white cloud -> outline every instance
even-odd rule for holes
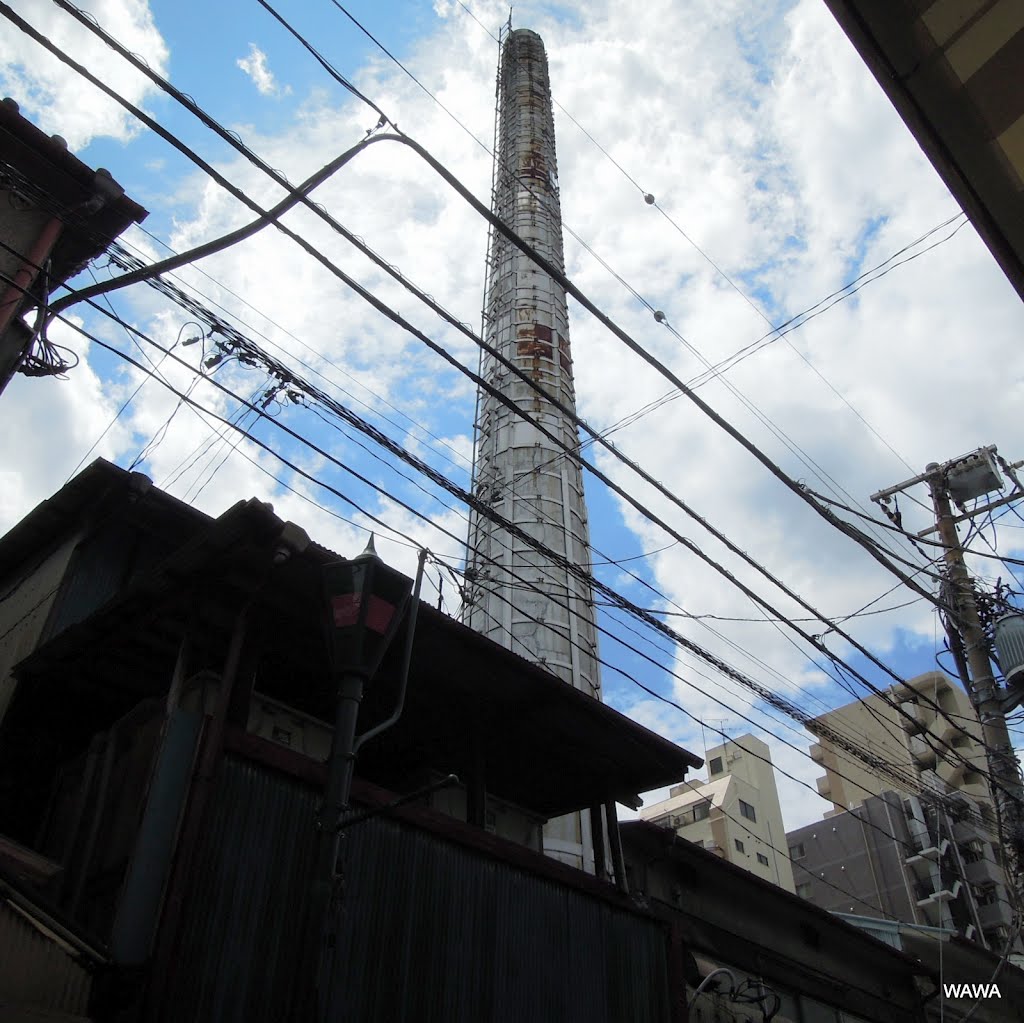
[[[0,92],[17,100],[24,114],[45,131],[65,137],[72,151],[85,147],[91,140],[103,135],[127,141],[141,130],[130,115],[97,87],[81,79],[59,59],[7,21],[0,37]],[[29,25],[131,102],[140,105],[155,89],[141,74],[68,15],[46,0],[12,0],[11,7]],[[167,46],[158,30],[146,0],[84,0],[78,6],[114,35],[128,50],[144,58],[151,68],[164,75],[169,57]]]
[[[252,80],[260,94],[266,96],[276,96],[280,94],[281,90],[268,66],[266,53],[254,43],[250,43],[248,57],[236,59],[236,65]]]

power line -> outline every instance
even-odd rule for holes
[[[421,150],[423,149],[420,147],[415,143],[408,139],[400,139],[403,141],[407,143],[413,145],[414,149],[415,147],[419,153],[420,151],[422,156],[430,162],[431,162],[431,158],[428,158],[430,157],[424,153],[426,152]],[[443,175],[441,176],[446,176],[442,169],[438,169],[439,165],[434,168],[439,170],[437,171]],[[499,225],[495,225],[499,227],[501,226]]]
[[[618,606],[644,621],[728,677],[753,692],[766,703],[806,724],[811,717],[795,705],[767,689],[693,642],[686,639],[594,577],[499,515],[486,504],[452,482],[336,402],[292,375],[286,369],[260,353],[263,363],[273,375],[301,389],[386,448],[474,510],[496,522],[510,535],[528,544],[548,559],[579,578],[614,601]],[[829,738],[837,745],[877,769],[885,771],[886,765],[848,740],[817,723],[817,731]],[[328,453],[281,424],[277,424],[287,432],[324,455]],[[340,466],[375,489],[376,485],[347,466]],[[951,747],[950,752],[963,759]],[[404,505],[420,517],[420,513]],[[959,731],[964,729],[951,722]],[[223,388],[216,380],[213,385]]]
[[[594,249],[567,224],[563,223],[563,228],[585,248],[607,271],[642,304],[654,315],[655,319],[665,327],[696,356],[710,368],[710,364],[703,355],[680,334],[667,320],[663,313],[658,310],[609,265]],[[757,406],[751,401],[730,382],[727,382],[727,386],[769,430],[789,448],[802,462],[825,482],[836,485],[841,492],[846,493],[825,471]],[[435,97],[396,58],[374,37],[364,29],[344,8],[337,0],[330,0],[334,5],[340,9],[398,66],[407,74],[436,101]],[[504,167],[502,172],[514,178],[534,196],[541,204],[545,203],[545,198],[536,194],[530,182],[525,180],[514,170]],[[311,52],[316,53],[316,49],[279,15],[274,11],[276,19],[282,24]],[[458,124],[480,144],[482,144],[443,104],[439,104]],[[743,295],[732,281],[702,252],[709,261],[741,295]],[[856,413],[856,411],[842,395],[832,387],[833,391]],[[857,413],[858,417],[877,435],[876,431]],[[331,73],[331,69],[325,61],[321,59],[320,63]],[[260,0],[262,5],[270,9],[265,0]],[[878,435],[880,440],[892,449],[885,440]],[[747,297],[743,296],[748,303],[756,309]],[[772,326],[762,312],[760,315]],[[645,199],[654,199],[645,195]],[[492,152],[492,157],[497,157]]]
[[[742,348],[713,366],[707,371],[691,378],[686,382],[695,389],[728,370],[750,355],[801,326],[832,306],[856,293],[860,288],[878,278],[873,278],[856,287],[862,280],[933,234],[951,224],[963,214],[956,214],[927,231],[914,242],[904,247],[870,270],[864,272],[843,286]],[[680,396],[677,391],[671,390],[608,428],[607,435],[635,422],[647,414]],[[825,306],[832,298],[837,300]],[[941,240],[948,241],[952,234]]]
[[[71,324],[74,328],[85,336],[88,337],[96,343],[119,355],[123,358],[137,366],[137,368],[145,368],[133,360],[128,356],[109,345],[101,341],[93,336],[83,329],[74,324]],[[267,450],[283,461],[291,467],[294,471],[299,472],[306,476],[308,478],[312,480],[313,478],[310,474],[304,473],[295,466],[289,463],[265,444],[259,441],[255,438],[246,430],[240,427],[235,424],[231,424],[234,428],[238,429],[242,429],[246,436],[255,443]],[[309,446],[313,447],[315,451],[316,450],[322,454],[326,455],[326,453],[324,452],[315,445],[312,444],[308,439],[301,436],[302,435],[295,434],[295,432],[275,421],[275,424],[297,438],[301,440]],[[140,332],[135,328],[133,328],[126,324],[123,324],[126,328],[131,330],[135,333],[142,337],[149,343],[160,350],[165,352],[170,350],[164,349],[149,338],[145,335]],[[349,468],[345,466],[340,466],[352,475],[357,478],[361,479],[375,489],[379,489],[376,485],[362,477]],[[349,503],[353,504],[359,510],[365,514],[368,514],[351,500],[351,499],[330,487],[325,484],[321,484],[327,486],[327,489],[329,489],[336,493]],[[868,762],[877,769],[884,769],[884,764],[880,764],[877,762],[877,758],[869,758]],[[167,381],[164,378],[161,382],[173,391],[181,396],[182,392],[179,391],[175,388]],[[852,751],[857,758],[862,760],[865,758],[863,753],[858,752],[857,747],[854,747]],[[210,381],[213,383],[221,390],[227,391],[227,388],[215,381]],[[629,644],[624,644],[628,647],[647,659],[650,660],[650,658],[648,658],[635,648],[631,648]],[[372,519],[380,523],[385,528],[391,529],[390,528],[384,523],[372,516],[368,516]],[[717,669],[721,671],[721,662],[712,662],[713,666]],[[725,672],[730,677],[739,677],[738,673],[732,672]],[[616,642],[623,643],[624,641],[619,637],[612,635],[611,638],[615,639]],[[182,362],[183,365],[187,365],[178,356],[173,356],[174,359],[179,362]],[[101,309],[100,311],[112,318],[116,318],[111,314],[106,313],[106,310]],[[408,510],[413,511],[413,513],[419,515],[419,513],[412,509],[408,506],[404,505]],[[189,403],[194,405],[195,403],[194,399],[190,399],[186,398]],[[219,418],[226,423],[230,421],[224,420],[223,417],[216,416],[214,413],[215,418]],[[621,671],[616,666],[608,665],[614,669],[612,670]],[[443,532],[447,532],[441,527],[437,527],[434,523],[430,524],[436,528],[441,528]],[[258,413],[261,412],[254,405],[253,409]],[[731,713],[736,713],[733,708],[728,708]],[[905,784],[907,778],[902,778],[901,781]],[[337,463],[336,460],[332,459],[337,464],[341,465],[341,463]],[[640,686],[648,691],[647,687]],[[708,659],[705,655],[703,659],[707,660]],[[404,503],[399,501],[399,505]],[[659,693],[654,695],[659,695],[659,698],[661,698]],[[317,480],[318,484],[322,481]],[[601,630],[607,633],[608,634],[606,630]],[[838,744],[842,745],[841,741]],[[784,742],[786,740],[779,740]],[[704,695],[710,695],[709,693]],[[715,702],[721,702],[720,700]],[[799,716],[797,719],[800,720]],[[235,397],[237,398],[237,394]],[[689,684],[693,683],[686,683]],[[713,697],[710,698],[714,699]]]
[[[410,146],[422,157],[453,187],[462,194],[464,198],[492,223],[492,227],[497,228],[510,237],[511,240],[531,258],[554,276],[564,286],[579,300],[583,298],[571,285],[568,281],[546,263],[531,247],[526,245],[512,232],[487,210],[481,207],[478,201],[469,193],[465,189],[457,179],[455,179],[420,146],[408,137],[400,134],[396,139]],[[256,211],[261,213],[263,217],[268,216],[261,211],[259,206],[242,193],[214,171],[206,164],[188,150],[180,141],[168,136],[168,133],[164,132],[153,122],[130,104],[129,104],[111,90],[102,86],[102,82],[97,84],[104,88],[108,93],[113,98],[124,105],[138,116],[142,117],[155,130],[160,130],[164,137],[201,166],[217,180],[223,187],[228,188],[229,191]],[[217,130],[219,127],[204,113],[198,110],[196,104],[180,94],[178,90],[175,90],[166,83],[158,76],[150,70],[143,64],[139,63],[132,55],[126,53],[123,48],[113,40],[97,26],[93,30],[125,57],[135,63],[139,70],[144,71],[151,79],[167,89],[177,98],[192,110],[196,115],[201,117],[205,123]],[[361,295],[377,307],[379,311],[383,311],[367,294],[346,275],[340,273],[334,265],[327,260],[316,250],[302,239],[297,236],[282,225],[278,223],[276,226],[287,234],[300,244],[303,248],[317,259],[330,270],[352,287],[359,291]],[[252,154],[239,142],[237,144],[233,142],[239,150],[243,152],[251,159],[277,180],[279,184],[290,189],[294,195],[295,190],[291,188],[290,184],[270,169],[261,161]],[[445,317],[450,323],[472,338],[477,344],[483,344],[482,339],[476,338],[468,328],[454,319],[442,309],[432,302],[428,302],[432,309]],[[661,488],[659,484],[648,474],[644,473],[633,463],[628,463],[636,471],[640,472],[648,482],[660,489],[664,494],[672,499],[689,514],[693,514],[691,510],[686,509],[675,495],[671,495],[665,488]],[[698,519],[704,527],[713,533],[719,539],[727,544],[731,550],[750,562],[752,559],[737,547],[731,544],[719,533],[712,528],[710,524],[698,517]],[[868,550],[874,557],[893,571],[897,572],[904,581],[913,588],[913,584],[892,565],[887,563],[875,549],[866,545],[863,541],[854,536],[854,539]],[[356,244],[365,252],[377,261],[379,265],[385,265],[376,255],[371,252],[367,251],[365,247],[360,245],[357,240],[333,221],[333,218],[328,218],[328,222],[337,229],[341,230],[351,241]],[[416,289],[399,274],[389,267],[387,268],[398,281],[418,295],[422,300],[427,301],[427,297],[423,295],[423,293]],[[599,319],[603,319],[608,326],[612,327],[613,330],[624,337],[628,337],[608,320],[593,307],[591,307],[591,311],[597,315]],[[364,148],[369,141],[381,141],[390,137],[386,136],[379,136],[374,140],[366,140],[357,147],[353,147],[358,151],[360,148]],[[808,501],[817,512],[828,518],[831,515],[827,511],[816,506],[813,501]],[[799,484],[795,484],[788,477],[784,477],[792,486],[798,494],[802,495]],[[837,527],[851,536],[850,527],[845,524],[842,524]],[[316,205],[308,203],[308,197],[303,197],[307,199],[307,204],[316,212],[326,215],[324,211],[320,211]],[[864,653],[870,658],[874,657],[865,650],[857,645],[851,638],[843,636],[847,638]],[[772,578],[772,581],[790,595],[797,599],[795,595],[785,589],[778,581]],[[619,490],[620,495],[626,499],[632,501],[630,495]],[[918,589],[919,593],[929,599],[934,599],[925,591]],[[552,403],[566,414],[566,409],[561,407],[559,403],[554,402]],[[842,522],[832,517],[828,519],[835,525]],[[588,429],[584,423],[573,416],[574,421]],[[488,350],[497,357],[501,358],[500,354],[492,349]],[[66,0],[54,0],[62,5],[66,4]],[[707,411],[711,414],[713,419],[718,419],[708,408]],[[629,339],[629,343],[631,347],[635,346],[635,342]],[[763,572],[765,571],[754,563],[753,564],[758,570]],[[608,445],[609,450],[615,452],[614,446]],[[464,368],[455,363],[456,367],[465,372]],[[806,605],[801,605],[815,613],[813,609]],[[582,463],[587,465],[591,470],[597,472],[587,463]],[[752,450],[757,451],[757,449],[751,446]],[[532,384],[528,377],[527,382]],[[742,435],[735,434],[736,438]],[[777,475],[782,472],[778,469]],[[502,361],[508,365],[507,360]],[[517,368],[511,367],[516,372]],[[584,303],[589,305],[585,299]],[[224,129],[219,129],[222,133]],[[638,350],[643,352],[643,348]],[[526,376],[521,374],[519,370],[520,376]],[[766,464],[771,464],[766,461]],[[784,475],[779,478],[783,478]]]
[[[367,293],[361,287],[357,285],[349,278],[345,275],[341,274],[336,268],[322,257],[316,250],[312,250],[312,247],[305,243],[304,240],[294,235],[294,233],[289,231],[281,225],[278,225],[279,227],[291,236],[297,241],[305,248],[309,251],[318,256],[319,259],[327,265],[352,287],[353,287],[377,308],[381,311],[390,316],[394,320],[402,325],[404,329],[410,329],[426,343],[432,347],[436,351],[440,354],[447,356],[447,353],[431,342],[423,335],[407,324],[398,317],[396,318],[397,314],[394,314],[393,310],[391,310],[387,307],[380,303]],[[247,196],[242,195],[241,197],[251,205],[259,212],[259,207],[255,206],[252,202]],[[834,658],[834,655],[830,652],[826,650],[822,650],[828,656]],[[268,215],[261,213],[261,219],[265,220]],[[410,140],[406,140],[416,148],[419,149],[420,147],[416,146],[416,144],[411,142]],[[365,142],[360,144],[361,147],[365,147],[365,145],[369,142]],[[517,409],[515,410],[521,415],[523,414],[521,410]],[[685,538],[679,537],[679,539],[684,540],[684,542],[689,543]],[[315,175],[314,178],[320,177],[323,175]],[[86,289],[94,292],[95,292],[95,289]],[[334,161],[334,164],[338,164],[339,161]],[[755,597],[757,596],[751,594],[756,599],[761,599]],[[477,382],[482,384],[482,380]],[[196,311],[194,307],[192,311]],[[626,495],[628,499],[628,495]]]
[[[810,468],[818,474],[825,481],[835,483],[828,475],[804,453],[799,448],[793,441],[789,438],[774,424],[755,406],[735,389],[730,383],[729,386],[757,416],[774,433]],[[594,250],[567,225],[563,225],[568,232],[575,238],[611,273],[641,302],[654,314],[656,319],[660,319],[677,338],[693,350],[697,355],[703,359],[675,329],[665,321],[664,315],[659,312],[606,263]],[[314,47],[295,29],[290,25],[275,11],[264,0],[260,0],[262,5],[273,13],[275,17],[295,38],[301,42],[304,47],[316,56],[323,67],[342,84],[346,84],[344,79],[337,75],[338,74],[325,59],[322,59]],[[370,38],[404,71],[416,80],[404,66],[371,35]],[[540,201],[544,201],[542,197],[536,196],[529,182],[524,181],[513,173],[513,175]],[[336,0],[332,0],[338,7],[344,11],[344,9]],[[455,118],[456,121],[468,132],[464,125]],[[451,116],[454,118],[450,111],[446,111]],[[64,0],[57,0],[57,2],[64,2]],[[417,81],[417,84],[423,85]]]

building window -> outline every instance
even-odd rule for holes
[[[709,766],[710,774],[714,775],[722,773],[723,767],[722,757],[711,758]]]
[[[741,799],[739,801],[739,807],[741,816],[753,822],[757,820],[754,806]]]
[[[807,900],[810,896],[812,886],[810,882],[803,882],[796,885],[796,895]]]
[[[798,843],[789,847],[789,855],[792,860],[797,860],[805,857],[805,848],[803,843]]]
[[[981,885],[977,885],[973,886],[975,897],[979,906],[994,904],[997,900],[996,888],[992,882]]]
[[[711,805],[711,801],[705,801],[694,805],[692,812],[692,818],[695,822],[707,819],[710,815]]]
[[[744,854],[745,850],[744,844],[740,839],[735,839],[734,842],[736,851]]]
[[[757,859],[760,864],[764,866],[770,866],[768,857],[761,853],[757,853]]]

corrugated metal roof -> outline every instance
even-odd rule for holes
[[[550,880],[540,878],[396,821],[375,817],[346,830],[341,857],[345,872],[345,893],[330,996],[334,1018],[355,1021],[383,1020],[449,1023],[556,1021],[560,1023],[664,1023],[669,1013],[666,932],[659,922]],[[166,1020],[201,1019],[255,1023],[291,1018],[297,1004],[292,982],[312,966],[301,959],[303,905],[309,886],[316,795],[302,784],[235,757],[224,762],[210,810],[208,827],[196,857],[164,1007]]]

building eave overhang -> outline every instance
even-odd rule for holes
[[[893,947],[831,913],[686,840],[670,829],[639,820],[621,824],[623,840],[650,855],[656,854],[674,863],[684,872],[696,868],[718,875],[720,888],[729,893],[728,903],[743,905],[744,912],[770,919],[804,920],[816,928],[830,930],[836,937],[833,946],[840,945],[867,957],[895,958],[904,967],[916,974],[937,979],[937,974],[929,967],[923,966],[916,957]],[[742,919],[735,919],[735,926],[742,929]]]
[[[12,100],[0,101],[0,151],[2,158],[24,181],[44,206],[65,222],[65,227],[53,251],[49,280],[50,290],[71,277],[87,263],[103,253],[112,241],[133,223],[141,223],[149,213],[144,208],[124,194],[103,203],[98,209],[90,210],[86,206],[97,194],[97,172],[68,151],[65,143],[46,134],[21,115]],[[18,191],[17,182],[8,185]]]
[[[551,817],[611,800],[630,802],[639,793],[680,781],[701,759],[425,604],[421,602],[405,710],[399,722],[360,752],[360,770],[390,786],[427,764],[468,776],[481,765],[492,794]],[[264,663],[286,665],[291,681],[274,690],[274,677],[260,680],[261,691],[323,719],[332,720],[333,691],[323,636],[320,581],[322,565],[339,557],[314,543],[279,566],[272,563],[286,525],[265,503],[250,499],[197,529],[194,538],[84,621],[68,628],[20,663],[14,671],[29,686],[77,685],[127,707],[135,701],[160,694],[183,634],[198,615],[225,640],[235,613],[256,592],[252,613],[263,643]],[[396,700],[402,650],[396,642],[363,700],[360,729],[388,716]],[[62,501],[53,514],[65,513]],[[156,490],[147,499],[160,500]]]
[[[1014,167],[999,139],[1008,104],[1017,99],[1020,113],[1019,64],[998,55],[988,62],[987,78],[997,80],[983,83],[978,75],[963,83],[920,19],[930,4],[897,0],[881,3],[871,0],[824,0],[831,11],[945,183],[964,210],[1019,296],[1024,300],[1024,168]],[[1013,40],[1007,38],[1001,52],[1008,55],[1012,45],[1020,55],[1024,34]],[[1001,87],[996,77],[1003,73]]]

